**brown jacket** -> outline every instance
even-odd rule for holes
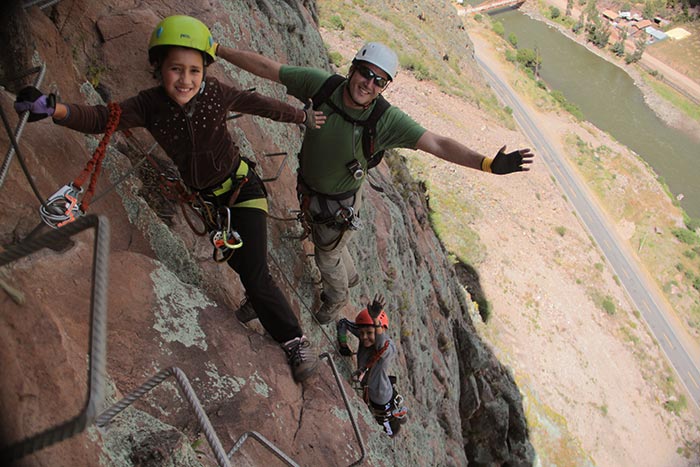
[[[118,128],[122,130],[135,127],[145,127],[177,166],[184,182],[193,189],[200,190],[217,186],[237,169],[240,161],[240,153],[226,127],[226,118],[229,111],[252,114],[283,122],[302,123],[305,117],[304,110],[251,91],[242,91],[210,77],[206,79],[204,90],[183,108],[169,98],[161,86],[142,91],[136,96],[121,102],[122,113]],[[69,111],[67,117],[56,123],[84,133],[104,133],[110,113],[106,106],[94,106],[67,104]]]

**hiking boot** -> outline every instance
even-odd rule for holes
[[[348,298],[341,302],[329,302],[326,298],[325,294],[322,291],[321,295],[321,299],[322,303],[320,308],[315,314],[316,320],[321,324],[327,324],[335,320],[339,314],[341,310],[348,302]]]
[[[354,288],[355,287],[359,284],[360,280],[360,279],[359,275],[355,275],[353,278],[349,279],[348,287],[350,288]]]
[[[244,300],[241,303],[239,309],[235,310],[235,314],[237,318],[240,322],[244,324],[259,317],[253,307],[252,303],[248,297],[246,296]]]
[[[310,342],[305,336],[301,336],[288,341],[281,345],[287,356],[288,361],[292,370],[293,377],[296,382],[302,382],[312,375],[315,371],[319,362],[318,358],[312,351]]]

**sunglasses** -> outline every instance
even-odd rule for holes
[[[371,79],[374,83],[376,85],[380,88],[384,88],[388,85],[389,81],[388,79],[380,76],[374,72],[369,68],[363,65],[358,65],[356,68],[358,72],[363,78],[367,79]]]

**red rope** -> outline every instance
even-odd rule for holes
[[[118,125],[122,111],[118,103],[109,103],[108,106],[110,113],[105,132],[102,139],[94,152],[92,157],[82,172],[73,182],[73,186],[80,189],[89,176],[90,182],[86,193],[81,202],[81,209],[83,213],[87,212],[89,203],[95,192],[98,179],[101,172],[102,162],[105,156],[107,146]]]

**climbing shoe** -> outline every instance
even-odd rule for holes
[[[247,296],[241,303],[239,307],[235,312],[236,317],[240,322],[244,324],[259,317],[253,307],[252,303]]]
[[[331,322],[335,321],[341,310],[348,302],[348,297],[344,301],[338,302],[330,302],[322,291],[321,295],[321,299],[322,303],[320,308],[315,314],[316,320],[321,324],[327,324]]]
[[[319,362],[318,357],[312,352],[311,343],[304,335],[285,342],[281,346],[285,352],[295,380],[297,382],[302,382],[312,375],[315,371]]]

